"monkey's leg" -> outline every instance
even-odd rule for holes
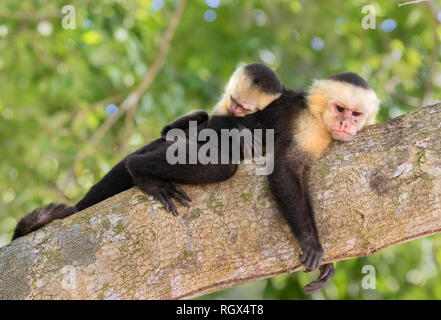
[[[75,206],[75,208],[79,211],[83,210],[106,199],[135,186],[132,178],[127,169],[125,164],[127,157],[126,157],[113,167],[101,180],[97,182]],[[153,151],[161,147],[165,143],[163,139],[157,139],[137,150],[132,154],[140,154]]]
[[[178,200],[182,203],[188,208],[190,207],[188,201],[192,202],[191,199],[184,190],[183,190],[169,181],[162,179],[154,178],[146,176],[136,176],[134,179],[136,185],[139,189],[148,194],[153,196],[163,204],[168,212],[172,212],[176,217],[179,214],[175,204],[171,199],[174,198]]]
[[[197,121],[197,125],[198,124],[205,121],[209,118],[208,113],[202,110],[198,110],[185,115],[180,117],[171,123],[167,125],[162,129],[161,134],[162,137],[165,137],[170,130],[175,128],[184,130],[189,128],[189,121]]]
[[[225,180],[232,176],[237,169],[237,164],[169,164],[166,157],[166,151],[169,144],[164,144],[163,149],[159,148],[154,151],[141,154],[132,154],[127,157],[126,166],[136,185],[143,191],[153,195],[175,214],[178,212],[171,198],[175,198],[185,205],[188,205],[187,200],[191,201],[190,197],[181,189],[171,183],[170,181],[187,184],[196,184],[218,182]]]
[[[168,164],[165,154],[149,153],[148,154],[132,155],[128,156],[126,165],[133,178],[134,177],[140,177],[144,176],[162,179],[169,180],[179,183],[188,184],[194,184],[211,183],[223,181],[233,176],[237,169],[237,164]]]

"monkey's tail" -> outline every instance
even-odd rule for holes
[[[12,240],[25,235],[40,228],[49,223],[57,219],[61,219],[74,214],[78,210],[74,207],[68,206],[64,204],[54,204],[52,203],[41,208],[36,209],[22,218],[18,223],[15,229],[14,234]]]

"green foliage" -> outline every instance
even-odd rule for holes
[[[127,1],[105,0],[73,1],[49,0],[5,0],[0,3],[0,142],[3,157],[0,166],[0,247],[9,241],[15,224],[22,215],[48,202],[74,203],[123,156],[122,145],[133,150],[158,136],[160,128],[169,121],[193,109],[210,110],[220,95],[224,83],[238,64],[261,60],[274,68],[288,88],[308,87],[313,79],[348,70],[357,72],[366,78],[382,99],[382,107],[379,122],[422,106],[441,99],[440,42],[439,1],[433,1],[432,7],[424,3],[397,7],[398,1],[369,1],[243,0],[222,0],[216,9],[216,1],[190,0],[187,5],[170,47],[165,65],[141,100],[134,118],[134,129],[126,136],[126,124],[123,116],[95,147],[89,141],[115,108],[136,86],[148,72],[157,56],[157,49],[177,1],[145,0]],[[372,256],[337,263],[337,275],[327,289],[311,298],[406,298],[441,298],[441,278],[438,270],[441,260],[441,239],[436,236],[385,250]],[[305,298],[300,288],[316,276],[297,273],[291,276],[285,275],[217,293],[208,297],[251,298]],[[377,270],[377,290],[366,290],[361,287],[361,268],[368,263]],[[376,9],[376,30],[362,29],[362,6],[372,4]],[[66,14],[61,13],[62,7],[69,4],[76,8],[76,29],[64,29],[61,23]],[[387,19],[395,20],[396,28],[389,32],[384,31],[392,24]],[[217,15],[213,22],[206,21],[213,13]],[[78,154],[85,155],[78,161]]]

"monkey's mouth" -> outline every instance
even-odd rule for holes
[[[247,110],[240,105],[238,105],[230,107],[230,112],[234,114],[235,117],[243,117],[247,115]]]
[[[228,108],[229,112],[233,114],[236,117],[243,117],[253,112],[256,109],[252,106],[247,104],[242,104],[237,100],[231,96],[230,98],[231,100],[230,104]]]
[[[352,133],[347,131],[341,130],[337,130],[333,129],[335,130],[330,130],[332,135],[334,139],[339,140],[347,141],[348,140],[353,139],[351,138],[355,135]]]

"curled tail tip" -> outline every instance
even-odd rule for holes
[[[30,213],[23,217],[18,223],[14,231],[14,234],[12,240],[25,235],[40,228],[53,221],[59,219],[69,216],[77,211],[74,207],[67,206],[66,204],[57,204],[51,203],[45,206],[34,210]]]

